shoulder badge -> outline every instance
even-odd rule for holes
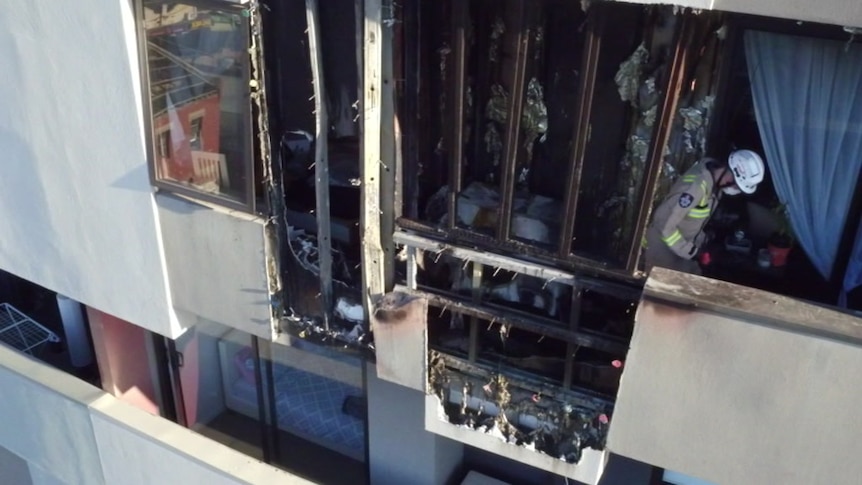
[[[694,200],[694,197],[690,194],[686,193],[682,193],[679,198],[678,203],[681,208],[689,208],[692,204]]]

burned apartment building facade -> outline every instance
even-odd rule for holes
[[[77,44],[46,36],[43,43],[81,61],[75,46],[106,46],[75,79],[83,87],[96,81],[86,73],[111,72],[111,86],[89,129],[118,132],[99,143],[71,116],[47,123],[56,111],[32,79],[65,79],[71,70],[51,65],[23,69],[16,89],[0,95],[31,117],[1,125],[0,142],[27,162],[12,167],[23,175],[0,214],[19,221],[27,205],[34,223],[12,232],[0,249],[0,267],[26,292],[66,295],[82,303],[99,387],[111,395],[293,475],[324,483],[461,483],[485,475],[510,483],[817,483],[850,483],[861,472],[853,459],[858,425],[845,417],[858,399],[852,380],[860,360],[862,233],[862,97],[862,9],[845,0],[816,7],[765,2],[679,0],[676,5],[594,0],[290,0],[136,0],[101,12],[113,29],[72,29],[101,8],[84,0],[82,12],[53,12],[46,2],[9,20],[9,35],[27,37],[43,31],[76,33]],[[769,176],[753,196],[724,199],[709,221],[711,259],[699,277],[643,265],[642,242],[654,208],[694,163],[744,147],[765,158]],[[0,445],[57,477],[63,468],[16,442],[12,432],[0,431]],[[16,44],[8,59],[37,59],[40,45]],[[40,197],[31,180],[38,180],[66,205]],[[12,290],[5,298],[28,314],[26,299]],[[45,238],[37,229],[81,236]],[[86,162],[102,169],[88,175],[77,168]]]

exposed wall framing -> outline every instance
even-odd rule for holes
[[[456,243],[460,241],[517,257],[536,257],[562,267],[626,281],[636,273],[636,262],[629,257],[640,250],[640,235],[650,211],[639,211],[649,178],[645,177],[626,194],[630,221],[620,218],[618,227],[634,227],[632,231],[616,231],[614,241],[592,241],[594,247],[617,247],[617,260],[585,254],[581,236],[600,201],[581,206],[583,181],[585,160],[601,160],[601,150],[591,145],[592,127],[606,125],[593,111],[599,72],[604,73],[617,54],[605,54],[602,39],[631,24],[649,36],[651,23],[673,15],[669,9],[599,4],[585,13],[557,12],[561,7],[553,3],[526,4],[518,0],[493,3],[451,0],[434,7],[412,0],[404,9],[404,23],[417,26],[415,35],[406,31],[401,42],[411,48],[400,61],[405,68],[402,109],[409,106],[430,111],[417,117],[433,124],[430,137],[423,138],[419,133],[406,133],[413,155],[403,163],[404,203],[398,223],[402,228]],[[566,100],[555,85],[542,87],[542,79],[551,82],[563,75],[553,67],[565,56],[550,50],[564,41],[549,36],[575,30],[581,32],[582,47],[569,54],[580,59],[575,68],[576,78],[565,86],[577,86],[576,102],[565,105],[571,114],[555,114],[559,104],[547,105],[548,100]],[[567,175],[556,179],[541,160],[548,157],[561,157],[567,161],[559,166]],[[667,69],[658,71],[657,100],[663,100],[671,77]],[[622,26],[604,23],[604,17],[616,15],[621,7],[632,20]],[[440,176],[442,168],[444,176],[438,191],[433,181],[420,188],[412,178],[430,170],[435,174],[419,179],[426,182]],[[413,114],[403,112],[407,130],[421,130]],[[571,146],[560,151],[545,140],[571,140]],[[558,201],[549,200],[541,193],[558,190]],[[611,43],[607,53],[620,51],[621,46]],[[431,72],[421,71],[415,64],[430,66]],[[607,194],[605,205],[613,201],[615,194]],[[667,137],[647,138],[661,144]],[[603,97],[598,112],[607,111]],[[560,24],[556,17],[563,16],[569,24]],[[559,130],[569,122],[573,131]],[[632,23],[639,16],[645,19],[643,24]],[[599,137],[597,143],[614,143]]]
[[[257,152],[261,158],[262,178],[265,189],[269,212],[269,217],[265,227],[265,248],[270,304],[273,326],[273,338],[281,331],[279,320],[284,311],[285,305],[283,287],[281,276],[281,253],[279,241],[285,241],[287,233],[285,225],[280,223],[284,220],[284,199],[283,186],[280,182],[282,171],[279,157],[274,162],[271,156],[268,109],[265,86],[266,84],[262,30],[262,21],[259,2],[252,0],[249,6],[251,33],[250,55],[251,61],[251,79],[250,86],[252,103],[257,116],[255,127],[259,145]]]
[[[403,31],[400,65],[404,75],[399,116],[406,141],[399,170],[404,206],[396,211],[395,243],[401,245],[402,281],[395,291],[428,302],[428,390],[441,398],[443,419],[493,433],[530,447],[529,431],[517,430],[519,416],[549,416],[548,408],[512,410],[512,387],[534,404],[548,396],[568,396],[551,405],[557,423],[572,419],[566,399],[579,399],[589,418],[577,422],[593,436],[566,435],[602,448],[601,428],[607,421],[627,350],[643,275],[638,272],[641,242],[655,197],[674,173],[704,153],[721,39],[715,34],[721,23],[718,15],[698,16],[669,7],[598,3],[585,11],[555,2],[452,0],[431,4],[417,0],[406,2],[399,18],[412,29]],[[517,218],[548,230],[534,238],[515,228]],[[553,215],[538,216],[524,209],[548,193],[558,198],[534,206]],[[667,145],[686,147],[685,156],[668,156]],[[565,52],[554,51],[562,32],[571,47]],[[576,462],[578,457],[553,448],[549,453]],[[617,223],[594,231],[588,225],[605,220]],[[566,71],[575,75],[556,85]],[[552,144],[563,137],[569,145]]]
[[[273,220],[278,222],[280,248],[278,272],[283,282],[284,304],[278,307],[279,328],[293,336],[341,346],[367,348],[372,345],[362,304],[361,273],[360,209],[362,186],[356,119],[350,111],[360,91],[358,71],[361,59],[345,68],[344,53],[362,52],[352,28],[359,26],[354,2],[342,0],[323,3],[313,0],[282,2],[263,0],[257,15],[274,28],[254,30],[268,43],[267,56],[258,62],[273,76],[267,84],[260,80],[260,87],[266,86],[271,96],[265,106],[268,110],[264,137],[277,141],[263,151],[273,159],[264,165],[279,170],[272,175],[272,184],[276,189]]]

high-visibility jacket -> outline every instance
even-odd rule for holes
[[[691,259],[706,238],[702,230],[717,205],[720,197],[719,191],[714,190],[714,178],[708,165],[711,159],[704,159],[696,164],[674,183],[669,193],[653,213],[653,219],[646,232],[646,245],[648,250],[654,245],[664,245],[680,258]]]

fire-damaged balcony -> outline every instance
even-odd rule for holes
[[[426,429],[586,482],[597,482],[607,458],[605,442],[641,292],[640,248],[652,203],[674,176],[702,155],[713,86],[708,80],[717,63],[719,16],[697,18],[668,8],[598,3],[588,8],[575,2],[514,0],[495,2],[453,0],[446,2],[404,2],[395,12],[393,70],[398,78],[397,153],[394,244],[397,252],[394,291],[376,305],[372,317],[379,376],[427,393]],[[667,144],[690,147],[682,156],[668,157]],[[689,123],[677,112],[682,107],[696,120]],[[705,48],[686,49],[691,41]]]
[[[769,120],[756,119],[751,93],[754,74],[743,45],[750,31],[825,37],[853,44],[839,28],[796,24],[717,12],[696,13],[677,7],[602,2],[453,0],[433,3],[416,0],[397,4],[386,30],[394,48],[380,63],[395,82],[395,115],[382,121],[395,140],[392,254],[396,254],[389,294],[375,305],[371,315],[380,377],[427,393],[426,429],[581,481],[597,482],[608,453],[605,443],[615,412],[645,278],[641,259],[642,241],[653,209],[679,177],[707,155],[720,157],[741,146],[764,150],[758,127]],[[815,275],[807,255],[798,250],[794,264],[757,264],[755,245],[763,251],[776,220],[767,215],[770,207],[782,207],[775,183],[763,183],[755,197],[726,201],[709,222],[716,235],[709,248],[717,260],[704,269],[705,276],[833,304],[857,226],[860,190],[856,187],[849,220],[838,230],[841,241],[836,271],[817,288],[805,283]]]
[[[631,349],[637,347],[644,313],[636,318],[645,280],[641,258],[642,240],[654,206],[687,169],[707,155],[722,157],[737,146],[763,150],[752,91],[758,72],[744,45],[746,33],[759,30],[771,42],[781,34],[829,38],[831,51],[855,49],[854,30],[780,22],[718,12],[693,12],[678,7],[564,0],[307,1],[264,1],[230,5],[230,58],[223,60],[230,83],[187,68],[213,61],[192,51],[193,62],[158,51],[172,44],[153,42],[153,68],[167,62],[185,68],[179,80],[195,87],[202,78],[200,102],[229,87],[234,101],[249,80],[252,120],[245,124],[254,143],[238,157],[200,157],[182,168],[167,156],[171,137],[153,138],[170,183],[220,201],[239,185],[222,176],[216,184],[202,175],[243,167],[255,182],[233,200],[250,212],[256,234],[239,248],[236,237],[209,252],[219,255],[239,253],[237,268],[254,258],[255,272],[241,281],[216,275],[230,290],[189,295],[185,307],[207,307],[206,319],[243,320],[224,311],[238,306],[232,301],[216,302],[212,295],[242,295],[273,320],[259,318],[256,335],[288,345],[307,340],[376,355],[379,377],[425,393],[426,430],[585,482],[597,482],[609,454],[606,444],[620,408],[636,418],[636,406],[618,400],[627,395],[660,409],[661,401],[649,401],[648,388],[619,388],[651,370],[631,361]],[[783,207],[773,184],[764,182],[755,197],[724,201],[709,222],[716,256],[704,275],[829,303],[831,287],[845,275],[862,210],[862,191],[852,186],[847,221],[834,225],[841,233],[832,275],[816,274],[803,250],[796,251],[791,265],[762,267],[755,248],[765,247],[770,207]],[[189,117],[189,150],[217,154],[226,150],[192,113],[176,112]],[[207,22],[184,11],[183,29],[154,30],[190,41],[209,38],[193,31],[228,29],[218,16]],[[205,213],[196,232],[227,234],[236,215]],[[215,258],[200,257],[193,272],[177,265],[172,282],[213,274]],[[199,246],[198,237],[173,238],[167,259],[181,260]],[[175,235],[194,227],[175,203],[165,220]],[[155,77],[153,108],[159,108],[159,92],[174,94],[172,77]],[[251,38],[249,66],[234,70],[234,52],[244,52],[246,36]],[[199,177],[186,173],[196,160],[211,168]],[[824,170],[852,180],[859,175],[823,164]],[[661,314],[652,314],[647,324],[658,334]],[[649,462],[678,466],[665,453]],[[656,363],[655,344],[639,362]],[[199,46],[224,56],[224,50],[199,40]],[[653,296],[665,280],[651,275]],[[225,126],[225,108],[211,122]],[[739,287],[720,286],[727,295]],[[191,282],[173,288],[198,288]]]

